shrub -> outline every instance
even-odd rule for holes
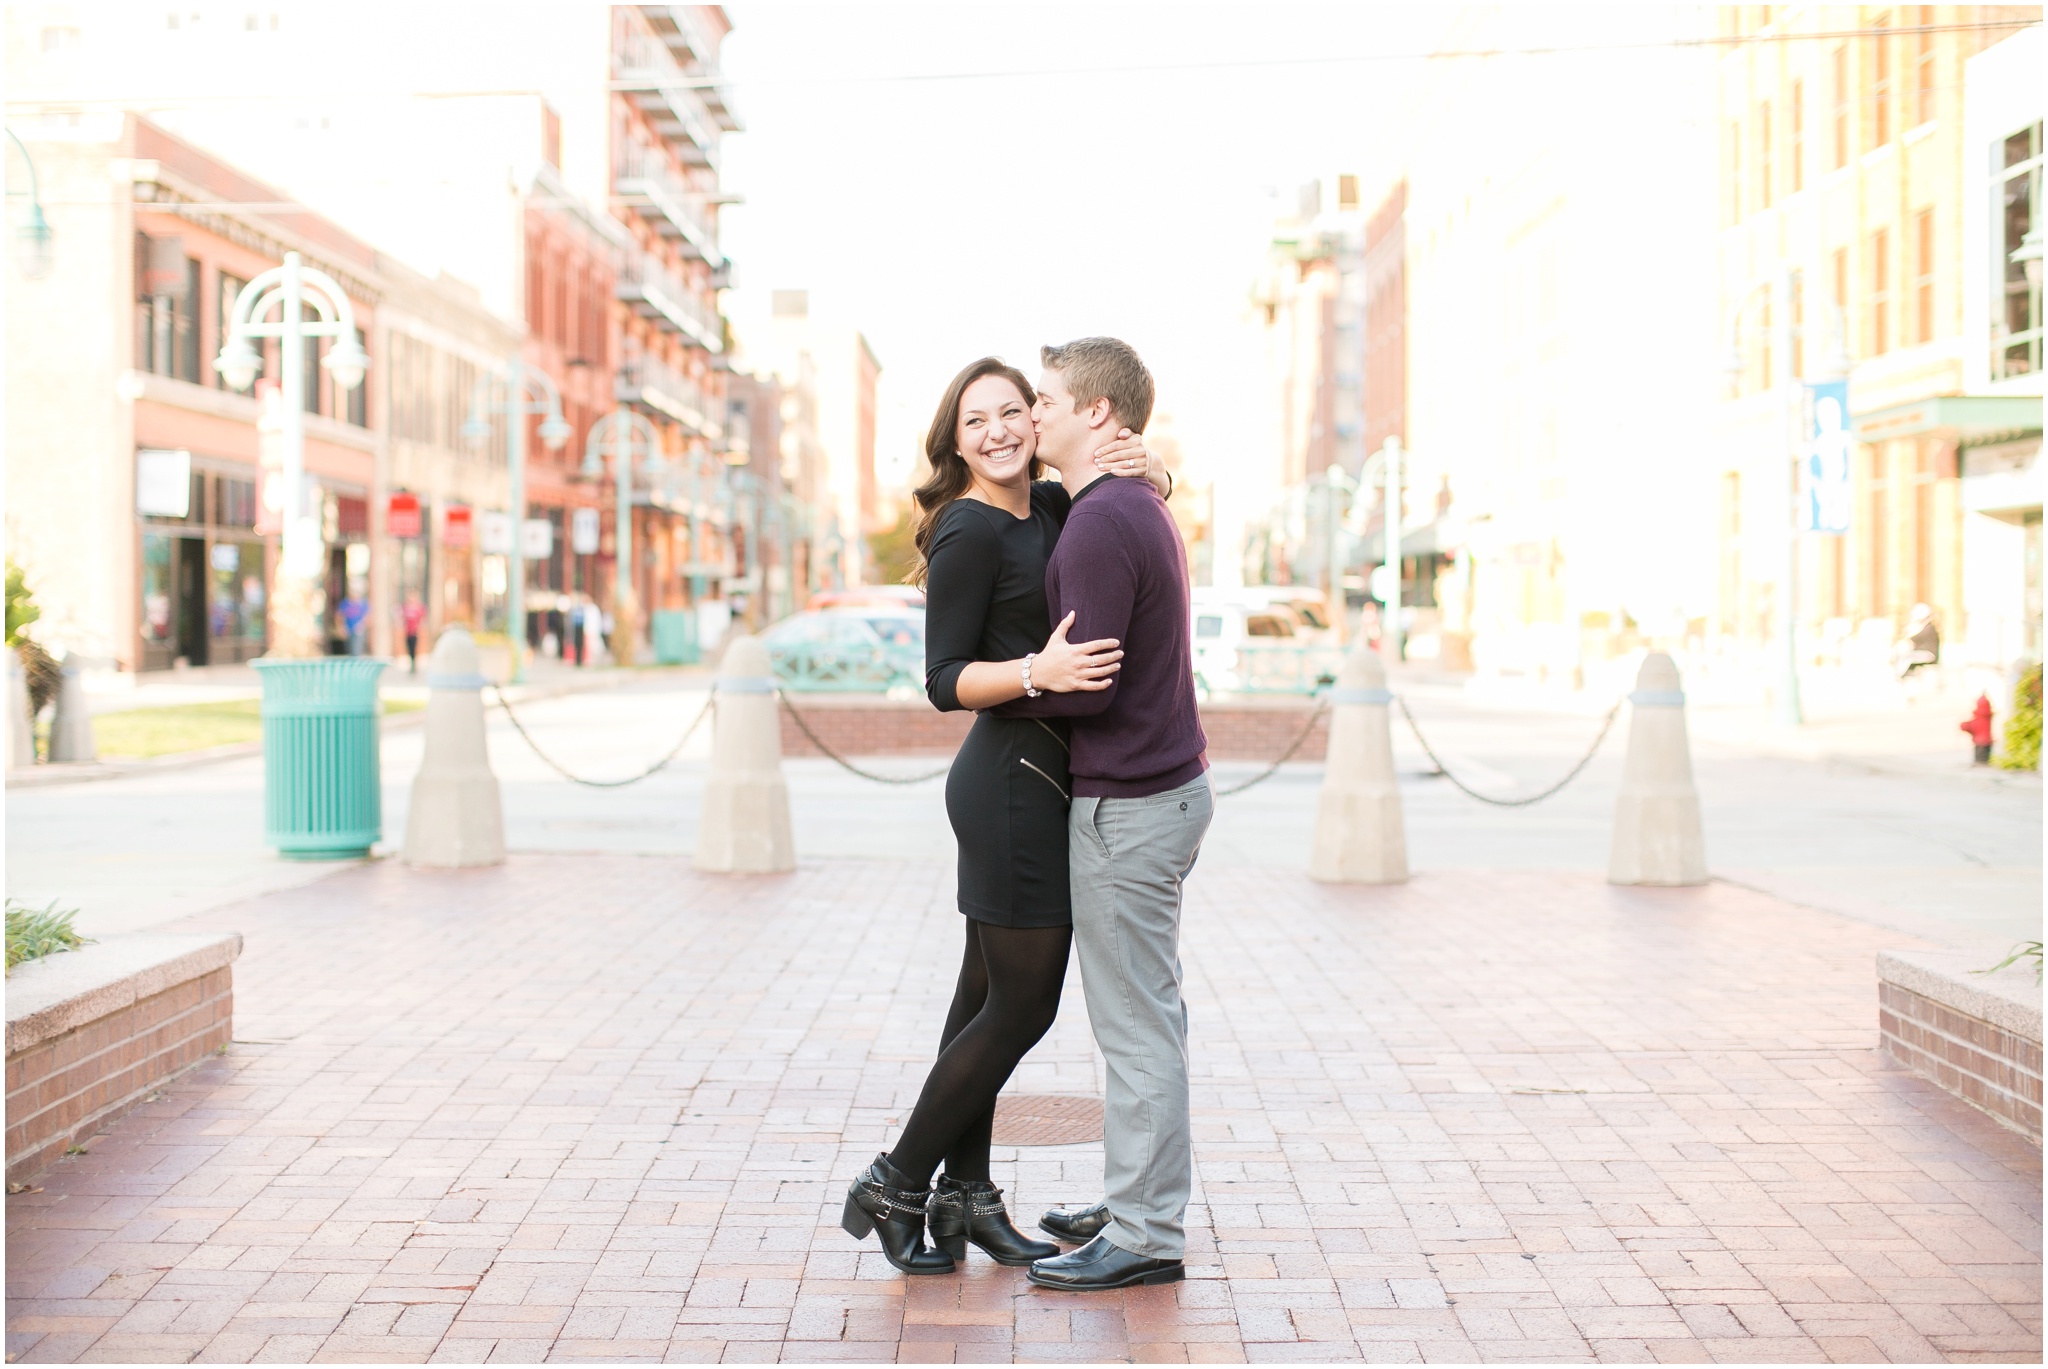
[[[2037,662],[2023,672],[2015,686],[2012,706],[2007,719],[2002,749],[1995,762],[2002,768],[2017,770],[2039,770],[2042,730],[2042,666]]]
[[[5,568],[5,642],[13,646],[21,640],[20,631],[40,617],[40,611],[26,585],[24,571],[9,559]]]
[[[10,970],[20,963],[77,948],[91,940],[79,934],[72,925],[76,909],[58,911],[55,899],[43,909],[32,908],[9,898],[6,902],[6,968]]]

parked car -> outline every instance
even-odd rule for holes
[[[1325,640],[1328,634],[1305,624],[1294,607],[1286,601],[1261,602],[1262,594],[1231,590],[1197,590],[1192,599],[1194,663],[1198,690],[1203,693],[1310,693],[1333,678],[1341,659],[1339,651]]]
[[[762,638],[778,681],[794,692],[885,692],[905,687],[922,690],[924,662],[924,614],[920,608],[877,606],[864,608],[837,608],[796,614],[769,628]]]
[[[870,585],[821,592],[813,596],[807,606],[811,610],[854,607],[867,608],[906,608],[923,609],[926,602],[924,591],[914,586],[904,585]]]

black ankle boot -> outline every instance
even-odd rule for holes
[[[1008,1217],[1001,1190],[986,1180],[959,1181],[943,1175],[938,1182],[928,1208],[930,1232],[935,1245],[957,1262],[964,1262],[969,1240],[998,1262],[1007,1266],[1027,1266],[1037,1260],[1051,1258],[1060,1253],[1057,1245],[1028,1238],[1018,1231]]]
[[[956,1268],[953,1257],[923,1244],[930,1188],[912,1188],[908,1179],[890,1165],[886,1152],[858,1176],[849,1189],[843,1210],[842,1227],[858,1240],[875,1231],[889,1263],[901,1271],[913,1275],[950,1273]]]

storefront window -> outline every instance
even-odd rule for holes
[[[1993,149],[1995,282],[1992,377],[1998,379],[2036,373],[2042,368],[2043,356],[2041,261],[2014,262],[2011,255],[2020,248],[2029,230],[2039,222],[2039,199],[2043,165],[2042,126],[2039,122],[2000,141]]]
[[[259,543],[215,542],[210,551],[211,583],[209,601],[209,632],[216,641],[217,659],[247,659],[238,648],[242,645],[254,643],[253,655],[260,651],[265,622],[264,551]]]
[[[145,534],[143,540],[142,634],[145,641],[154,644],[167,644],[173,636],[173,616],[172,538],[161,534]]]

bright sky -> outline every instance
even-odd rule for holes
[[[1444,9],[1347,5],[827,6],[737,2],[723,58],[748,132],[727,142],[725,184],[747,202],[724,213],[724,242],[736,266],[730,309],[742,337],[774,288],[809,288],[813,314],[861,328],[883,362],[879,462],[885,482],[904,481],[944,382],[970,359],[995,351],[1035,374],[1038,345],[1098,332],[1125,337],[1148,359],[1190,459],[1201,466],[1273,437],[1256,422],[1260,357],[1247,303],[1276,215],[1301,181],[1336,172],[1363,172],[1369,205],[1382,182],[1401,93],[1421,64],[1382,61],[1304,66],[1298,59],[1428,51]],[[1295,64],[1143,72],[1132,67],[1285,59]],[[1014,73],[943,80],[875,79],[949,73]],[[1122,67],[1112,75],[1024,74]]]

